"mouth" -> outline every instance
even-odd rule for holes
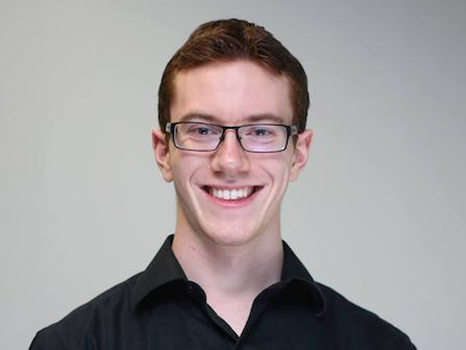
[[[232,202],[242,202],[248,199],[263,188],[262,186],[249,186],[233,188],[218,187],[210,186],[201,186],[202,190],[214,198],[221,201]]]

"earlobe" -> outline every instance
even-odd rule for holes
[[[163,178],[168,182],[171,182],[173,179],[173,175],[171,167],[169,149],[169,144],[165,134],[158,129],[153,129],[152,134],[152,144],[154,155],[155,160],[158,166],[162,173]]]
[[[312,130],[306,130],[298,134],[294,152],[293,156],[293,160],[290,175],[290,181],[295,181],[298,177],[299,174],[304,167],[306,165],[313,135]]]

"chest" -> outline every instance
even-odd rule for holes
[[[232,316],[223,317],[216,312],[207,304],[187,299],[179,299],[152,306],[140,314],[136,322],[124,326],[118,329],[112,334],[107,334],[105,339],[100,339],[96,341],[99,345],[99,349],[121,350],[126,349],[136,350],[143,349],[188,349],[192,350],[251,349],[337,349],[332,336],[322,331],[322,325],[314,310],[308,305],[287,300],[256,300],[252,305],[241,310],[241,317],[232,311],[233,304],[224,307],[222,311],[232,312]],[[239,327],[242,331],[236,331],[234,322],[238,322]]]

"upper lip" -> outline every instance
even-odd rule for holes
[[[229,185],[201,185],[201,187],[208,188],[222,189],[229,190],[239,189],[255,187],[263,187],[260,185],[237,185],[233,186]]]

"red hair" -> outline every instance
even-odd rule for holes
[[[160,129],[164,132],[166,124],[170,121],[170,108],[174,93],[174,77],[181,71],[220,61],[231,61],[240,59],[249,60],[258,64],[273,74],[286,76],[290,82],[291,90],[290,98],[293,108],[293,123],[297,126],[300,133],[305,129],[309,104],[309,97],[306,73],[300,63],[272,34],[262,27],[244,20],[230,19],[208,22],[199,26],[169,61],[163,73],[159,90],[158,113]]]

